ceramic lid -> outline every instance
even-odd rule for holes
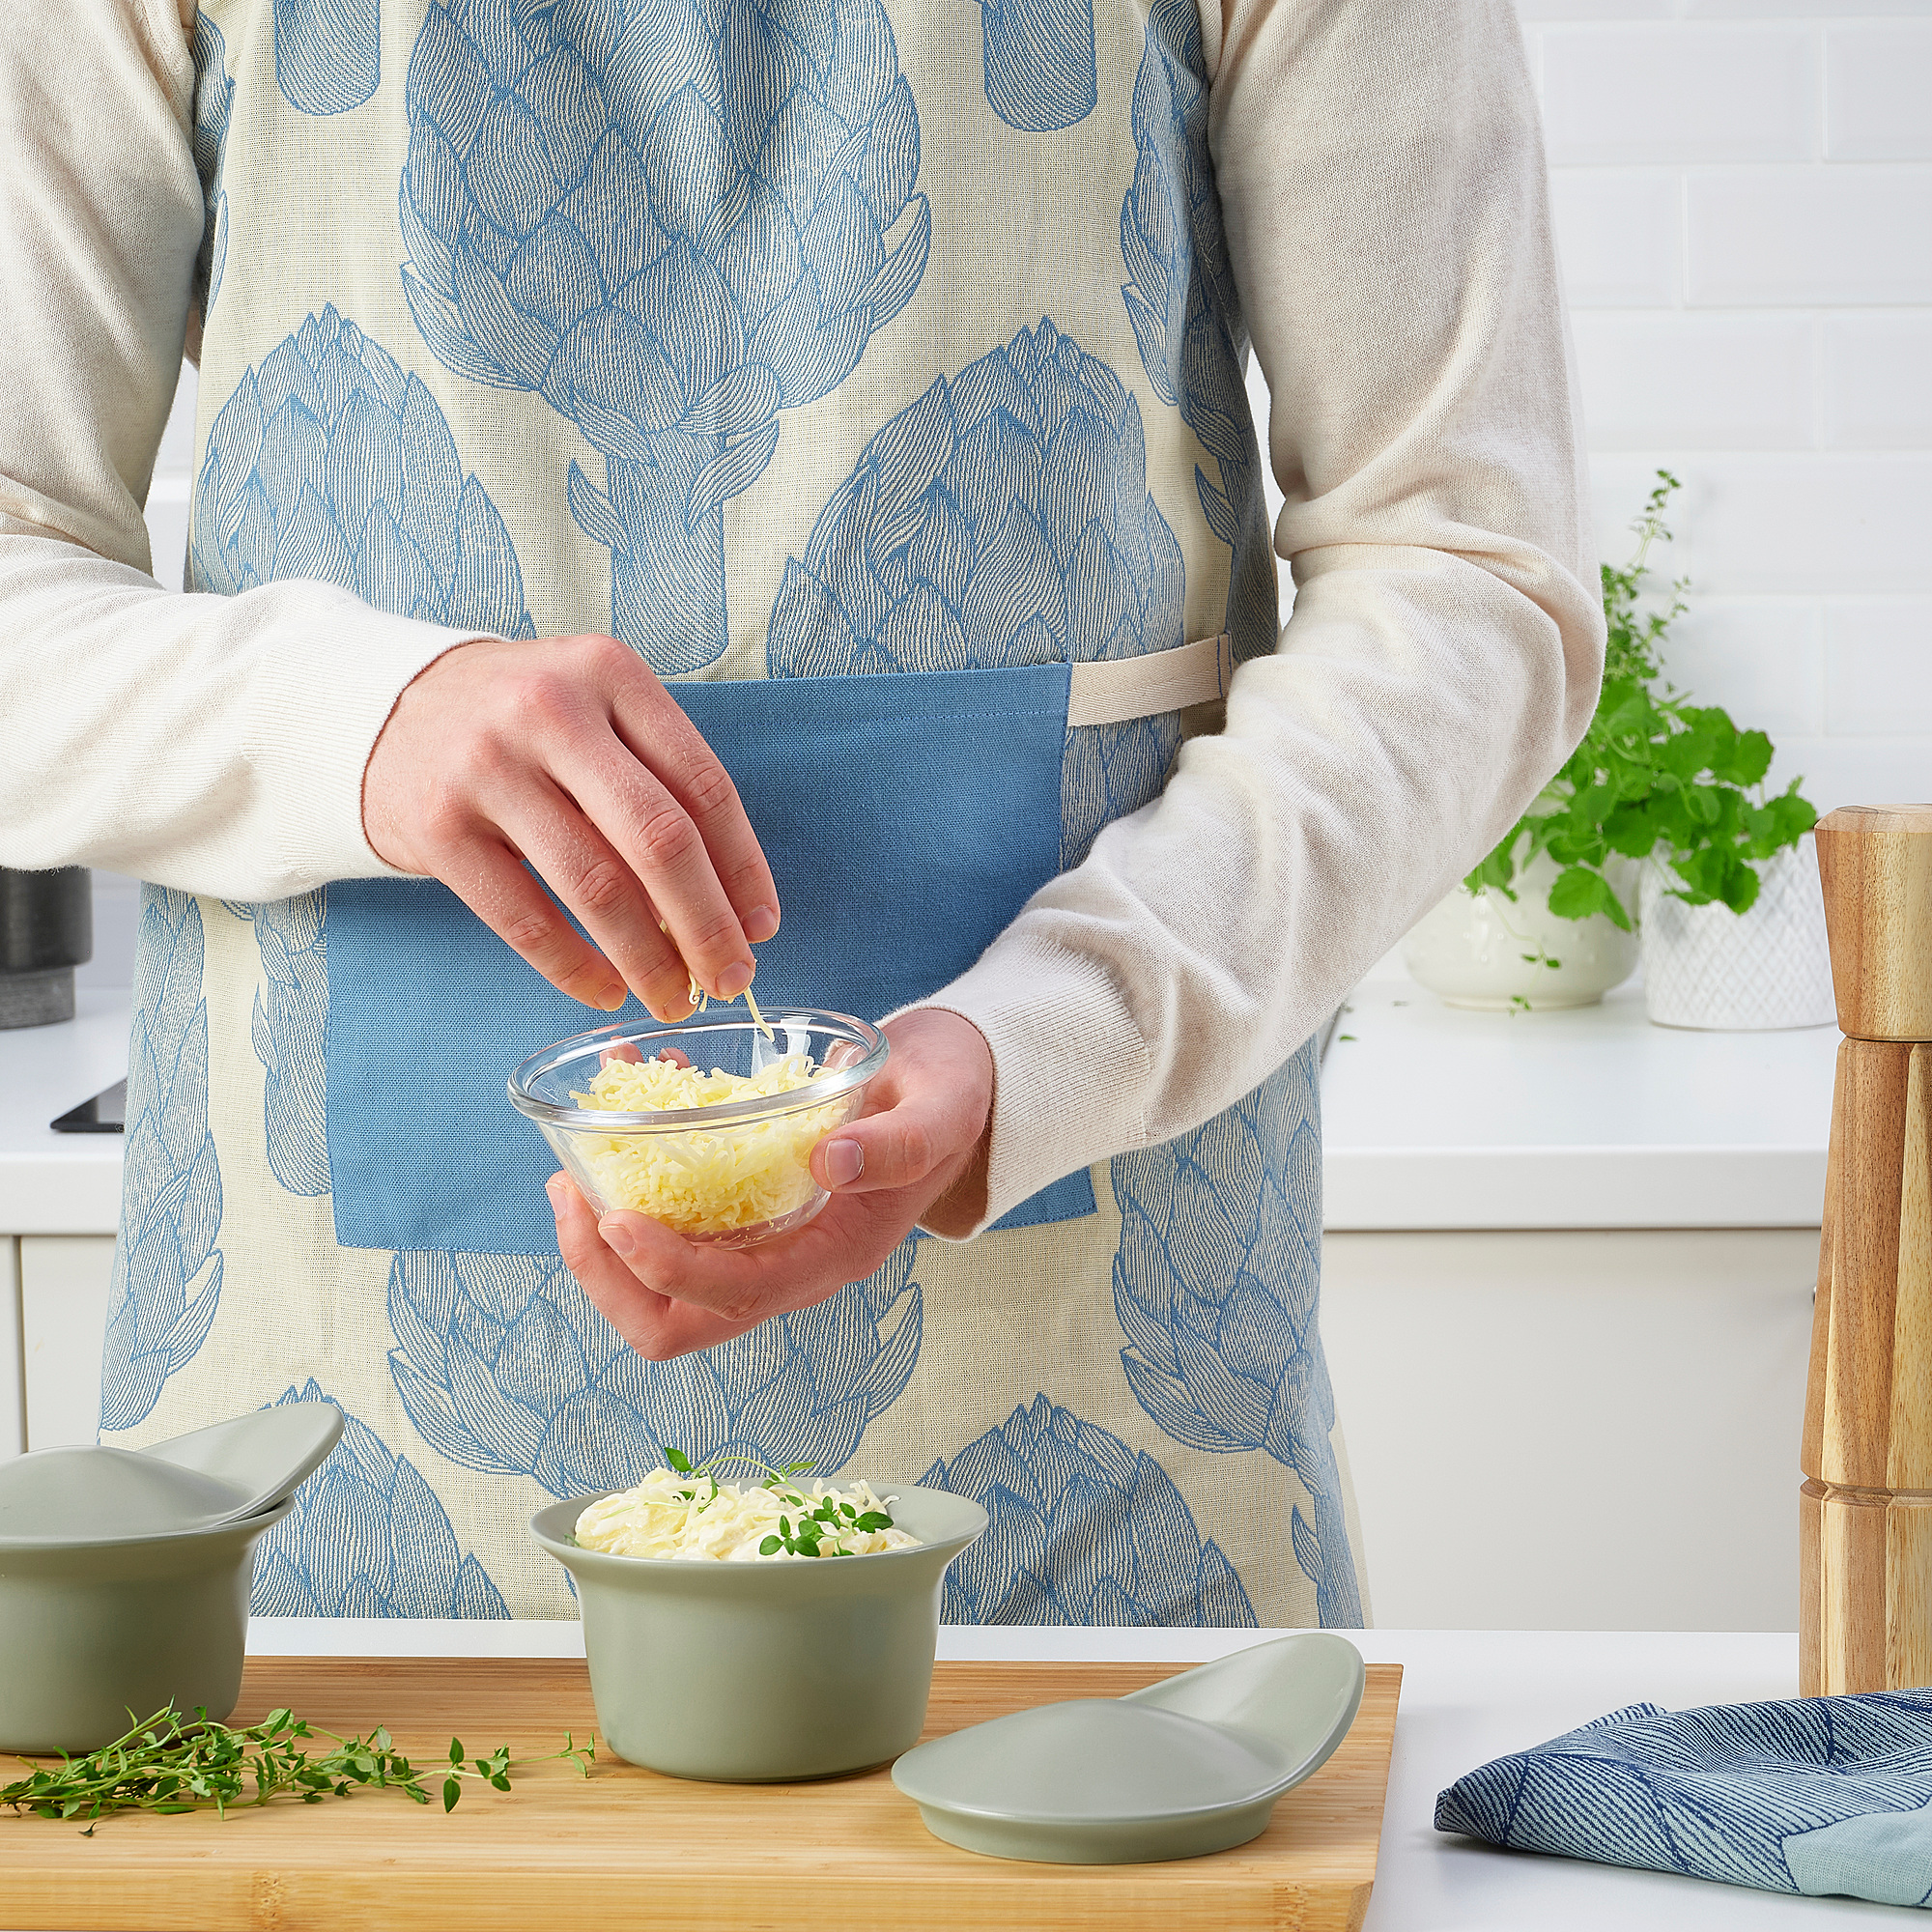
[[[37,1543],[96,1542],[199,1528],[245,1511],[249,1492],[233,1484],[135,1452],[106,1446],[87,1445],[38,1450],[0,1463],[0,1541]]]
[[[1120,1698],[1065,1701],[1018,1712],[922,1744],[895,1762],[893,1781],[917,1804],[934,1834],[967,1849],[994,1856],[1056,1862],[1130,1862],[1206,1855],[1249,1841],[1266,1828],[1274,1799],[1318,1771],[1346,1736],[1358,1708],[1367,1674],[1358,1652],[1341,1636],[1309,1631],[1260,1643]]]
[[[1278,1788],[1297,1761],[1269,1740],[1176,1713],[1114,1699],[1072,1700],[1020,1711],[929,1742],[898,1761],[894,1781],[913,1800],[985,1816],[1066,1821],[1153,1819],[1250,1804]]]
[[[266,1509],[292,1492],[327,1458],[344,1431],[344,1413],[333,1404],[322,1400],[272,1405],[145,1448],[141,1454],[238,1488],[243,1496],[242,1513]]]

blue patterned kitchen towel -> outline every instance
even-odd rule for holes
[[[1693,1876],[1787,1893],[1853,1896],[1889,1904],[1923,1907],[1932,1902],[1932,1689],[1722,1706],[1671,1713],[1650,1704],[1632,1705],[1548,1742],[1480,1767],[1438,1796],[1435,1828],[1494,1844]]]

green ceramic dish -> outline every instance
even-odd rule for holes
[[[913,1746],[923,1726],[937,1640],[942,1581],[948,1565],[987,1527],[986,1512],[967,1498],[911,1485],[874,1482],[899,1526],[922,1540],[918,1548],[846,1558],[734,1562],[631,1558],[582,1549],[571,1540],[575,1522],[596,1494],[551,1505],[531,1519],[531,1533],[575,1577],[600,1731],[618,1756],[672,1776],[722,1782],[782,1781],[825,1776],[885,1762]]]
[[[83,1752],[112,1741],[129,1728],[129,1712],[143,1719],[171,1701],[185,1713],[203,1706],[217,1720],[232,1713],[241,1685],[256,1543],[294,1507],[292,1496],[265,1513],[211,1529],[84,1543],[9,1539],[0,1544],[0,1630],[6,1643],[6,1666],[0,1673],[0,1750],[28,1753]]]
[[[1277,1798],[1317,1772],[1342,1742],[1353,1722],[1366,1683],[1362,1657],[1345,1637],[1306,1631],[1245,1649],[1119,1699],[1079,1699],[1027,1709],[933,1740],[898,1759],[892,1776],[936,1836],[973,1852],[1020,1861],[1090,1863],[1145,1862],[1195,1857],[1247,1843],[1266,1829]]]

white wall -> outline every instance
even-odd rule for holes
[[[1815,805],[1932,797],[1932,0],[1518,0],[1544,107],[1554,208],[1582,379],[1602,555],[1622,562],[1632,544],[1626,529],[1661,464],[1681,477],[1663,570],[1693,580],[1669,668],[1677,683],[1776,739],[1775,784],[1802,772]]]

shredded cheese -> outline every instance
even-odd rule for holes
[[[635,1488],[588,1505],[576,1523],[575,1536],[580,1547],[615,1555],[687,1560],[777,1561],[874,1553],[918,1546],[919,1539],[890,1523],[891,1497],[881,1498],[863,1481],[841,1489],[825,1484],[722,1485],[706,1474],[680,1474],[661,1465]],[[777,1537],[788,1546],[762,1552],[760,1545]],[[888,1527],[859,1528],[858,1522],[885,1518]]]
[[[743,995],[753,1021],[761,1035],[768,1040],[774,1037],[773,1030],[770,1024],[764,1019],[753,991],[748,984]]]
[[[639,1211],[687,1236],[718,1235],[781,1219],[806,1205],[818,1189],[808,1165],[813,1146],[846,1118],[842,1099],[765,1119],[726,1122],[712,1128],[668,1129],[583,1137],[582,1153],[607,1204]],[[613,1061],[600,1068],[587,1093],[572,1094],[582,1109],[639,1113],[705,1108],[781,1094],[804,1087],[821,1071],[808,1055],[795,1052],[746,1077],[678,1065],[666,1060]]]
[[[697,1013],[708,1010],[710,997],[700,985],[695,975],[688,967],[688,1002]],[[743,994],[753,1022],[762,1036],[768,1040],[774,1037],[773,1030],[763,1017],[754,996],[748,985]],[[658,924],[660,931],[669,935],[667,921],[660,919]]]

